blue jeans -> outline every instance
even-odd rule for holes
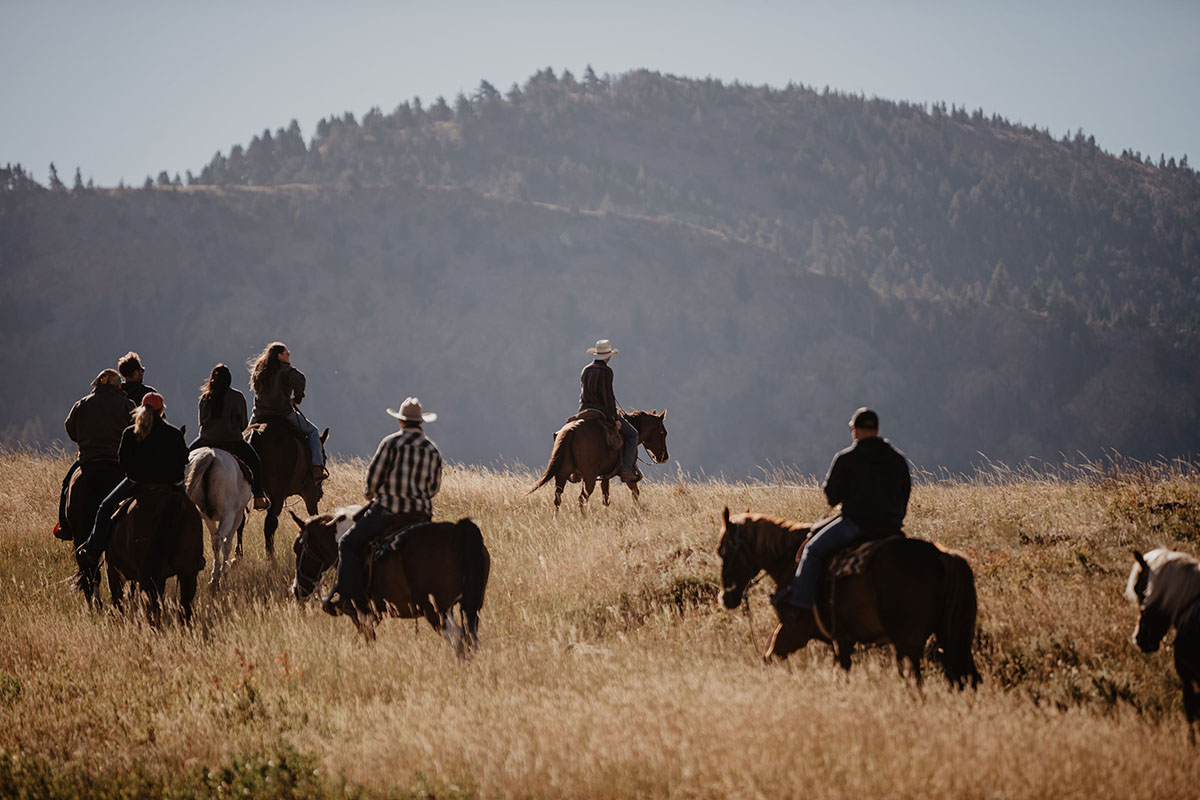
[[[306,437],[310,452],[311,466],[322,466],[324,462],[319,430],[298,410],[295,410],[284,419]]]
[[[405,517],[403,524],[430,521],[430,515],[415,513],[399,514],[388,509],[377,502],[372,502],[338,541],[339,558],[336,583],[333,592],[356,602],[365,611],[365,586],[364,563],[367,548],[399,517]]]
[[[818,582],[822,569],[831,554],[853,543],[860,531],[859,526],[844,517],[838,517],[811,537],[805,546],[791,588],[791,604],[803,608],[811,608],[816,600]]]

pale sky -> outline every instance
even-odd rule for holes
[[[1057,136],[1080,127],[1110,153],[1130,149],[1200,161],[1200,3],[1156,0],[1135,3],[1075,2],[774,2],[766,0],[572,3],[513,0],[502,2],[237,2],[0,0],[0,163],[21,163],[44,184],[51,160],[68,186],[77,166],[99,185],[140,184],[148,174],[198,172],[216,153],[297,119],[308,139],[320,117],[351,111],[359,118],[374,105],[389,113],[402,100],[471,93],[484,78],[503,91],[546,66],[580,75],[589,63],[600,74],[646,68],[680,76],[783,86],[789,81],[897,100],[953,103],[1051,130]]]

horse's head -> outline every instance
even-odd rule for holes
[[[734,609],[740,605],[745,591],[750,582],[760,570],[747,541],[742,521],[731,520],[728,507],[723,509],[723,521],[724,525],[717,551],[722,560],[720,597],[723,604],[727,609]]]
[[[1133,642],[1144,652],[1150,653],[1158,650],[1162,639],[1170,628],[1172,617],[1171,609],[1165,607],[1163,600],[1167,593],[1162,585],[1161,567],[1165,559],[1160,555],[1167,551],[1156,550],[1147,554],[1149,560],[1139,552],[1134,550],[1135,563],[1129,576],[1125,596],[1139,608],[1139,619],[1133,634]]]
[[[665,426],[666,409],[660,414],[655,410],[651,412],[635,412],[629,416],[630,421],[638,431],[638,438],[639,444],[643,445],[657,464],[665,463],[669,457],[666,441],[667,433]]]
[[[337,537],[350,525],[351,509],[342,509],[336,512],[319,514],[304,520],[289,510],[290,515],[300,531],[292,547],[296,557],[296,575],[291,587],[291,594],[302,603],[311,595],[324,572],[338,560]]]

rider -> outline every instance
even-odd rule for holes
[[[899,532],[906,513],[911,489],[911,479],[906,457],[879,435],[879,419],[875,411],[862,406],[853,415],[850,422],[853,444],[836,455],[830,467],[823,488],[830,506],[841,504],[841,514],[809,537],[803,549],[794,580],[771,599],[783,619],[797,619],[803,614],[809,613],[816,600],[817,586],[822,567],[833,553],[854,543],[860,534],[878,531]]]
[[[254,393],[254,403],[251,422],[256,423],[265,422],[271,419],[283,419],[306,438],[309,447],[313,480],[318,483],[327,476],[324,466],[324,456],[318,430],[297,408],[304,398],[306,383],[305,374],[290,365],[290,352],[283,342],[273,342],[251,362],[251,387]]]
[[[156,391],[153,387],[143,384],[145,370],[136,352],[130,351],[118,361],[118,370],[124,380],[122,389],[135,406],[140,404],[145,394]]]
[[[338,543],[339,563],[336,584],[322,605],[325,611],[334,615],[352,610],[352,603],[362,610],[366,610],[362,557],[370,543],[386,530],[432,520],[432,499],[441,486],[442,457],[437,447],[423,432],[422,423],[437,420],[437,414],[423,412],[419,399],[408,396],[397,411],[387,408],[387,413],[400,421],[400,430],[382,439],[368,467],[365,494],[368,504]]]
[[[110,465],[115,469],[118,463],[118,449],[123,431],[129,423],[134,404],[122,391],[120,376],[116,370],[106,368],[90,383],[94,390],[74,404],[65,421],[67,436],[79,445],[79,455],[63,480],[60,496],[58,537],[69,540],[73,536],[67,529],[65,510],[67,490],[72,476],[76,470],[82,468],[87,474],[94,466]]]
[[[622,445],[620,479],[628,484],[636,483],[642,476],[635,464],[638,436],[636,428],[626,419],[618,413],[613,388],[613,371],[608,365],[611,356],[618,353],[608,339],[602,339],[586,350],[595,359],[581,371],[581,387],[579,411],[593,409],[601,411],[610,423],[619,423]]]
[[[126,476],[101,503],[90,536],[77,550],[78,562],[83,572],[94,577],[101,556],[107,547],[112,516],[121,502],[132,496],[139,485],[150,484],[168,484],[180,489],[188,459],[188,451],[181,430],[169,424],[165,418],[165,404],[162,396],[155,392],[149,392],[143,397],[141,405],[133,411],[133,424],[123,430],[118,451],[118,458]]]
[[[199,398],[198,407],[199,435],[189,446],[189,451],[204,447],[220,448],[229,452],[245,463],[251,473],[251,486],[254,496],[254,508],[262,510],[269,507],[269,502],[263,494],[261,482],[261,464],[258,454],[251,445],[241,437],[247,425],[247,408],[244,394],[231,386],[232,378],[230,369],[223,362],[213,368]]]

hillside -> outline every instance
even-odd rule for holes
[[[391,424],[381,410],[413,392],[444,416],[432,434],[453,461],[542,463],[554,428],[574,409],[584,347],[605,336],[618,345],[616,396],[626,407],[669,408],[672,457],[685,470],[743,475],[771,462],[820,473],[843,440],[848,411],[865,402],[879,407],[887,434],[921,467],[965,470],[984,455],[1006,462],[1118,451],[1135,457],[1182,456],[1200,450],[1200,369],[1191,357],[1200,327],[1200,180],[1188,165],[1106,155],[1080,134],[1066,141],[992,117],[790,87],[778,90],[639,73],[580,80],[545,70],[503,96],[483,83],[475,97],[324,120],[308,145],[295,125],[219,155],[180,186],[164,175],[145,189],[41,188],[10,167],[0,183],[1,368],[15,378],[0,388],[0,433],[5,441],[45,443],[60,435],[60,420],[94,374],[129,348],[141,351],[176,420],[194,424],[195,389],[216,360],[238,365],[272,338],[287,340],[311,383],[306,412],[333,431],[333,451],[367,456]]]

